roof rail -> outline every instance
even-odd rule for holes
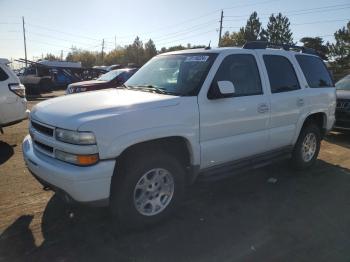
[[[269,48],[282,49],[286,51],[295,50],[293,51],[298,51],[304,53],[316,55],[318,55],[318,54],[315,49],[305,47],[301,46],[292,45],[288,44],[280,44],[272,43],[265,41],[248,41],[250,42],[246,42],[243,47],[245,49],[264,49]]]

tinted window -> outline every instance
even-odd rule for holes
[[[271,92],[274,93],[285,92],[300,89],[300,86],[296,74],[292,65],[289,60],[285,57],[276,55],[264,55],[264,60],[268,75],[270,83]]]
[[[239,54],[235,55],[230,55],[225,58],[221,64],[218,70],[214,79],[214,83],[217,83],[219,81],[228,81],[232,82],[235,88],[235,96],[242,96],[255,95],[262,94],[262,90],[260,77],[256,62],[256,61],[253,55],[245,54]]]
[[[4,70],[0,67],[0,81],[4,81],[9,78],[9,77]]]
[[[315,57],[311,56],[301,55],[296,55],[296,58],[301,68],[308,83],[309,87],[313,88],[326,87],[334,86],[333,82],[327,69],[325,65],[320,58]]]

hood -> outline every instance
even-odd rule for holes
[[[83,124],[92,120],[126,113],[132,111],[140,111],[141,115],[143,110],[154,108],[173,106],[179,104],[179,97],[140,91],[127,90],[123,89],[108,89],[99,91],[79,93],[55,98],[47,100],[36,105],[31,112],[30,117],[40,122],[53,126],[72,130],[76,130]]]
[[[87,87],[92,86],[103,85],[109,82],[105,81],[101,81],[93,80],[88,80],[90,81],[85,81],[73,83],[68,86],[70,87],[74,87],[72,88],[79,87]]]
[[[349,99],[350,101],[350,90],[338,90],[340,89],[336,90],[336,94],[338,99]]]

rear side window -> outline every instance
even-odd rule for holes
[[[8,79],[9,77],[5,71],[0,67],[0,81],[4,81]]]
[[[325,65],[320,58],[315,57],[311,56],[301,55],[296,55],[296,58],[301,68],[308,83],[309,87],[313,88],[328,87],[334,86],[331,76]]]
[[[232,82],[235,88],[235,96],[243,96],[258,95],[262,94],[262,89],[260,77],[256,61],[254,56],[249,54],[237,54],[233,55],[230,55],[225,58],[221,64],[218,70],[214,79],[214,82],[221,81],[228,81]]]
[[[267,71],[269,79],[270,84],[271,92],[274,93],[286,92],[301,89],[293,66],[289,60],[285,57],[277,55],[264,55],[263,57],[264,61]]]

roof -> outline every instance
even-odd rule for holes
[[[207,49],[205,48],[189,49],[174,51],[160,54],[160,56],[163,55],[183,54],[191,54],[202,53],[200,54],[207,53],[214,53],[218,54],[221,53],[225,53],[229,51],[249,50],[268,50],[276,53],[277,54],[289,53],[291,52],[299,54],[315,56],[316,55],[305,53],[304,53],[292,50],[288,51],[283,49],[274,48],[258,49],[245,49],[241,47],[220,47],[218,48],[213,48]]]
[[[0,64],[9,64],[10,62],[8,59],[4,58],[0,58]]]

